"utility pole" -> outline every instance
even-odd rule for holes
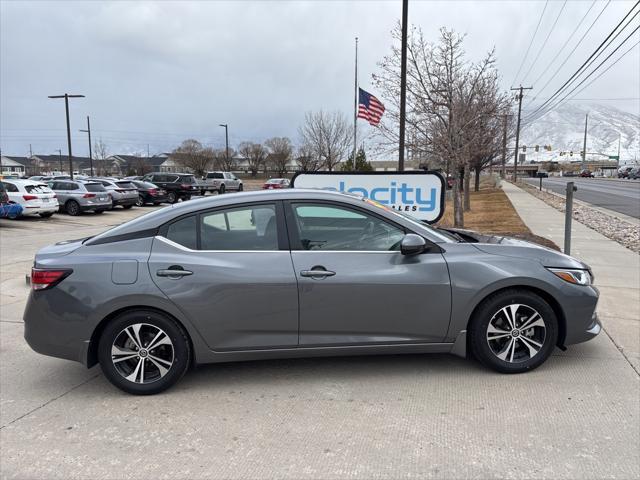
[[[521,86],[517,88],[511,88],[511,90],[519,90],[519,94],[517,95],[519,103],[518,109],[518,113],[516,133],[515,153],[514,164],[514,170],[513,181],[516,182],[517,180],[518,154],[519,156],[519,140],[521,120],[521,113],[523,94],[523,90],[532,90],[534,87],[523,87]]]
[[[229,160],[229,151],[228,132],[228,124],[220,124],[218,125],[225,128],[225,137],[226,153],[225,155],[227,167],[228,166],[230,165]]]
[[[586,114],[585,119],[584,137],[583,141],[582,162],[582,167],[583,171],[586,167],[586,158],[587,132],[588,118],[588,114]]]
[[[354,120],[353,143],[353,167],[355,171],[356,160],[357,144],[357,119],[359,103],[358,78],[358,37],[355,37],[355,71],[354,102]]]
[[[69,162],[70,176],[71,180],[73,180],[73,167],[71,137],[69,115],[69,98],[84,98],[84,95],[71,95],[66,93],[63,95],[47,96],[51,99],[65,98],[66,123],[67,129],[68,151],[68,158]]]
[[[617,168],[621,167],[620,166],[620,152],[621,138],[621,134],[619,133],[618,151],[617,154]]]
[[[500,176],[503,180],[505,178],[506,160],[507,135],[507,130],[508,120],[509,114],[503,114],[503,129],[502,150],[501,169]]]
[[[90,125],[90,119],[88,115],[87,118],[87,128],[86,130],[82,129],[78,131],[88,133],[89,150],[90,166],[90,176],[93,177],[94,175],[93,165],[92,152],[91,130]]]
[[[407,61],[407,36],[408,4],[408,0],[403,0],[402,5],[402,28],[401,51],[401,81],[400,104],[400,115],[399,138],[399,157],[398,170],[403,172],[404,168],[405,132],[406,102],[406,83]]]
[[[30,143],[29,145],[30,159],[33,155],[32,150],[32,146]]]

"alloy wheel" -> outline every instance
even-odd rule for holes
[[[134,383],[141,384],[148,384],[163,378],[170,370],[174,362],[174,346],[166,332],[156,326],[145,323],[136,323],[126,327],[116,336],[111,348],[111,357],[115,370],[124,378]]]
[[[526,361],[536,356],[544,345],[546,337],[546,324],[541,315],[533,308],[524,304],[511,304],[502,308],[495,313],[489,322],[486,334],[486,339],[490,349],[495,356],[504,362],[513,363],[518,363]]]

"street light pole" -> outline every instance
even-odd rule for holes
[[[90,119],[88,115],[87,118],[87,128],[86,130],[82,129],[78,131],[88,133],[89,150],[90,166],[90,174],[92,178],[94,175],[93,165],[92,152],[91,132],[90,123]]]
[[[59,155],[59,162],[60,170],[60,174],[62,174],[63,170],[62,153],[61,149],[58,149],[57,151]]]
[[[73,164],[72,157],[71,134],[70,130],[69,109],[69,98],[84,98],[84,95],[71,95],[66,93],[63,95],[47,96],[51,99],[65,98],[66,124],[67,130],[68,152],[68,156],[70,173],[70,177],[73,181]]]
[[[225,149],[226,154],[225,154],[227,166],[229,166],[229,151],[228,132],[228,124],[220,124],[218,125],[225,128],[225,139],[226,151]]]

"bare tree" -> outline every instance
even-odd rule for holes
[[[248,168],[252,175],[255,176],[263,165],[267,154],[266,150],[262,144],[250,142],[244,142],[239,145],[239,152],[248,160]]]
[[[98,176],[106,175],[110,174],[110,169],[107,164],[107,158],[110,156],[107,145],[103,141],[101,137],[98,141],[94,142],[93,150],[93,154],[96,161],[95,171]]]
[[[234,161],[235,151],[229,147],[228,156],[226,148],[214,150],[214,164],[216,169],[224,171],[232,171],[235,167],[235,159]]]
[[[189,170],[199,176],[203,176],[213,162],[214,156],[214,151],[210,148],[206,148],[198,141],[194,139],[189,139],[182,142],[182,144],[172,152],[171,156],[177,164],[184,168]]]
[[[300,170],[304,172],[313,172],[317,171],[321,169],[322,165],[319,158],[315,156],[313,150],[310,146],[306,145],[301,145],[298,149],[296,161]]]
[[[292,144],[290,139],[286,137],[274,137],[265,141],[265,145],[269,153],[267,159],[267,163],[269,168],[277,172],[281,176],[287,172],[287,168],[293,152]]]
[[[301,143],[310,149],[314,157],[320,160],[322,166],[331,172],[337,164],[342,161],[351,144],[353,132],[344,114],[338,111],[327,113],[321,110],[317,112],[306,112],[304,124],[299,129],[299,135],[301,139]]]
[[[425,40],[420,29],[413,27],[407,45],[407,129],[411,132],[407,148],[433,159],[439,159],[445,172],[455,175],[453,191],[454,221],[455,226],[464,226],[463,183],[469,183],[469,170],[472,157],[477,154],[476,149],[483,149],[500,137],[493,129],[486,129],[484,121],[496,117],[505,107],[507,96],[498,90],[494,51],[489,52],[479,63],[469,63],[464,60],[463,37],[448,29],[441,29],[438,44],[431,44]],[[395,43],[392,52],[379,63],[381,74],[373,76],[374,83],[381,92],[387,107],[380,129],[382,146],[394,148],[398,143],[400,67],[400,49]],[[400,30],[398,26],[393,32],[394,40],[399,44]]]

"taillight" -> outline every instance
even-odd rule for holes
[[[157,195],[157,190],[155,189],[150,189],[149,188],[148,193],[153,196]]]
[[[123,193],[127,191],[124,189],[115,189],[116,192]]]
[[[179,186],[183,189],[191,189],[191,185],[187,184],[182,184]]]
[[[61,281],[72,273],[72,269],[42,269],[32,268],[31,273],[31,286],[34,291],[43,290],[51,288],[61,282]]]
[[[34,195],[23,195],[23,199],[26,201],[32,200],[36,200],[38,197]]]
[[[92,198],[96,197],[96,194],[92,193],[85,193],[83,196],[83,198]]]

